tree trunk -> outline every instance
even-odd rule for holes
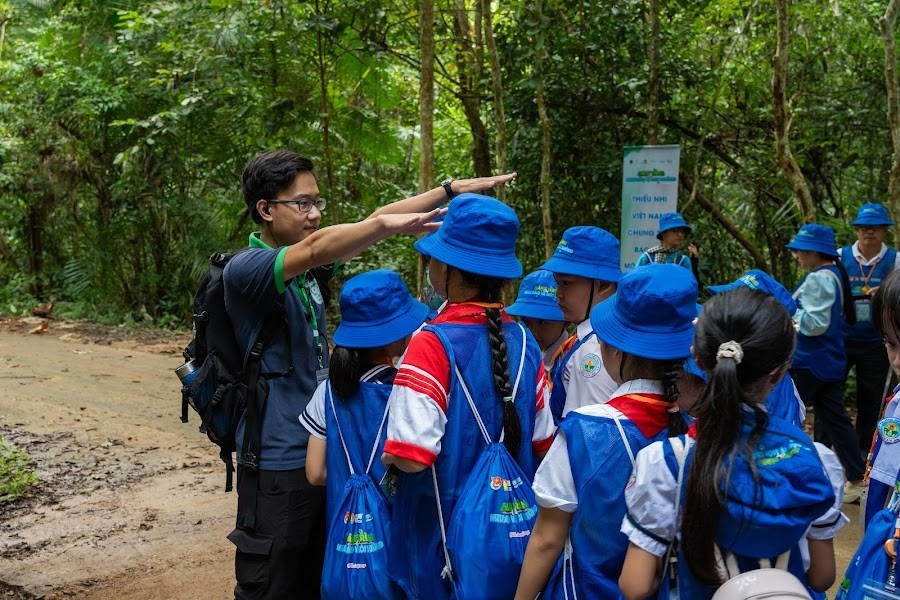
[[[506,149],[507,137],[505,121],[505,112],[503,100],[503,83],[500,63],[493,35],[492,13],[490,0],[479,0],[482,6],[484,25],[483,29],[484,41],[486,47],[491,68],[493,97],[494,101],[494,111],[497,133],[496,145],[497,171],[504,174],[507,170],[506,155]],[[506,190],[505,186],[501,186],[496,190],[499,200],[505,200]]]
[[[787,0],[776,0],[777,24],[777,39],[776,52],[773,62],[773,72],[772,85],[774,105],[774,122],[777,158],[784,174],[793,190],[796,203],[803,222],[808,223],[815,221],[816,215],[815,207],[805,178],[790,149],[789,134],[792,119],[788,113],[786,96],[789,62],[788,58],[789,40],[789,30]]]
[[[900,241],[900,197],[900,99],[898,99],[898,85],[896,68],[895,29],[900,0],[890,0],[883,16],[879,21],[879,25],[882,42],[884,49],[885,63],[884,67],[887,96],[887,115],[891,136],[893,152],[893,161],[890,169],[888,191],[888,206],[898,223],[895,227],[895,245]]]
[[[651,145],[658,145],[659,99],[660,86],[659,73],[659,0],[650,0],[649,14],[650,28],[650,34],[648,52],[649,67],[648,118],[647,143]]]
[[[342,223],[342,216],[339,202],[335,195],[333,157],[332,152],[330,130],[330,112],[327,79],[327,70],[325,52],[325,41],[322,34],[321,27],[317,31],[317,51],[320,91],[320,115],[322,120],[323,140],[325,159],[326,178],[330,202],[330,224],[333,225]],[[315,10],[317,14],[322,15],[318,0],[316,0]]]
[[[695,186],[690,176],[682,169],[679,170],[679,179],[682,186],[689,191],[695,189],[694,199],[740,244],[749,252],[753,259],[756,267],[764,271],[769,271],[769,265],[765,258],[757,246],[744,235],[732,220],[727,217],[720,209]]]
[[[421,0],[419,19],[419,39],[421,58],[421,65],[419,95],[420,150],[418,190],[420,194],[432,188],[434,184],[434,136],[433,132],[434,112],[434,63],[435,59],[434,26],[434,7],[433,0]],[[419,254],[417,263],[416,278],[417,297],[421,297],[424,284],[425,259],[423,255]]]
[[[457,64],[459,76],[459,85],[458,96],[463,106],[464,111],[472,136],[472,159],[476,176],[484,177],[492,175],[491,159],[488,134],[480,113],[481,100],[478,89],[481,65],[476,59],[475,51],[469,37],[469,24],[464,0],[456,0],[454,27],[458,42],[457,55]]]
[[[549,259],[553,254],[556,245],[553,233],[550,197],[550,179],[552,158],[551,149],[552,132],[550,119],[547,112],[544,88],[543,68],[547,53],[544,45],[545,41],[543,31],[539,30],[535,39],[535,57],[536,97],[538,112],[542,135],[542,155],[540,179],[540,190],[542,221],[544,237],[545,258]],[[534,14],[537,23],[541,24],[543,20],[543,0],[534,0]]]

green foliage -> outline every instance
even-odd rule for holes
[[[418,3],[401,0],[388,6],[374,0],[310,3],[159,0],[0,2],[0,20],[5,26],[0,61],[0,313],[26,315],[33,304],[57,298],[57,314],[168,326],[189,324],[189,302],[210,252],[242,247],[251,228],[238,187],[243,164],[256,152],[283,146],[303,152],[316,161],[319,186],[330,201],[324,224],[358,220],[383,203],[415,193],[418,164]],[[518,251],[527,270],[542,263],[544,242],[538,191],[543,146],[534,90],[543,85],[551,123],[553,235],[579,223],[620,230],[622,146],[646,143],[648,108],[648,27],[643,0],[543,0],[541,16],[531,0],[492,4],[492,18],[504,85],[508,163],[520,176],[506,196],[523,223]],[[771,82],[775,35],[774,7],[749,0],[662,2],[660,41],[660,142],[681,144],[683,169],[698,184],[682,191],[679,204],[695,228],[706,283],[731,279],[751,264],[748,254],[693,197],[699,193],[712,201],[762,253],[776,275],[789,284],[795,269],[784,245],[799,225],[790,190],[775,160]],[[861,202],[885,198],[892,154],[886,118],[881,44],[871,25],[884,8],[876,3],[828,3],[801,0],[791,3],[791,73],[789,83],[792,149],[807,179],[822,221],[836,227],[842,242],[853,240],[846,220]],[[473,173],[471,118],[461,103],[462,48],[480,36],[473,0],[464,1],[468,30],[458,29],[457,2],[436,2],[437,60],[435,118],[436,179]],[[407,238],[385,242],[349,265],[346,275],[377,266],[393,266],[413,285],[415,257]],[[487,136],[496,139],[496,124],[486,50],[478,46],[469,74]]]
[[[14,501],[23,495],[29,487],[38,481],[38,477],[29,466],[27,456],[22,450],[7,442],[0,435],[0,505]]]

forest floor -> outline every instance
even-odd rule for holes
[[[0,319],[0,435],[27,451],[42,480],[22,500],[0,507],[0,597],[18,600],[80,598],[96,600],[228,599],[233,597],[233,545],[225,539],[235,523],[236,495],[223,492],[225,470],[213,445],[197,431],[194,413],[188,425],[180,423],[180,385],[172,370],[181,363],[181,350],[189,339],[187,334],[51,320],[44,334],[32,334],[42,319]],[[845,505],[845,511],[853,520],[836,539],[838,582],[859,541],[858,505]]]

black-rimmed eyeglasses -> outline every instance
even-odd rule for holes
[[[318,198],[274,199],[267,199],[266,202],[274,204],[282,204],[295,205],[300,212],[309,212],[314,205],[320,212],[326,207],[326,199],[320,197]]]

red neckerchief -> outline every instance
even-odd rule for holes
[[[639,429],[646,438],[652,438],[668,427],[669,421],[669,408],[673,406],[672,403],[666,402],[663,395],[652,393],[633,393],[613,398],[606,404],[618,410]]]
[[[696,439],[697,435],[697,423],[696,421],[690,425],[687,432],[687,436]]]
[[[485,312],[485,308],[500,308],[504,323],[513,321],[507,314],[502,303],[485,303],[472,300],[470,301],[455,303],[449,303],[435,318],[432,322],[434,324],[449,323],[464,324],[484,324],[486,320]]]

